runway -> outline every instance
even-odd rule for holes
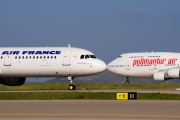
[[[75,120],[85,120],[83,119],[92,120],[128,120],[139,120],[137,119],[146,120],[152,119],[159,120],[179,120],[180,118],[180,113],[179,115],[180,107],[180,101],[169,101],[159,100],[155,101],[139,100],[122,101],[114,100],[5,100],[7,101],[4,100],[0,101],[0,119],[8,120],[23,119],[29,120],[33,119],[58,120],[64,119]]]

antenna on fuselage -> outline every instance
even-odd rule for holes
[[[71,47],[69,43],[68,45],[69,49]]]

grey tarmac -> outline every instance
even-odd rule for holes
[[[29,120],[33,119],[53,120],[57,120],[55,119],[62,120],[60,119],[79,120],[83,119],[90,120],[125,120],[135,120],[139,119],[144,120],[179,120],[180,118],[180,113],[179,115],[180,107],[180,101],[175,101],[155,100],[151,101],[149,100],[128,100],[130,101],[123,100],[125,101],[117,100],[3,100],[1,101],[0,102],[0,119],[9,120],[13,120],[17,119],[19,120],[24,119]]]

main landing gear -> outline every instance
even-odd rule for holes
[[[130,84],[129,77],[127,77],[123,78],[125,79],[125,83],[128,84]]]
[[[75,77],[68,77],[69,82],[70,82],[69,86],[69,90],[75,90],[76,88],[76,86],[72,84],[72,82],[74,78]]]

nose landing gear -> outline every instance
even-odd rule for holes
[[[123,78],[125,79],[125,83],[128,84],[130,84],[129,77],[127,77]]]
[[[74,77],[68,77],[69,82],[70,82],[69,86],[69,90],[75,90],[76,88],[76,86],[72,84]]]

